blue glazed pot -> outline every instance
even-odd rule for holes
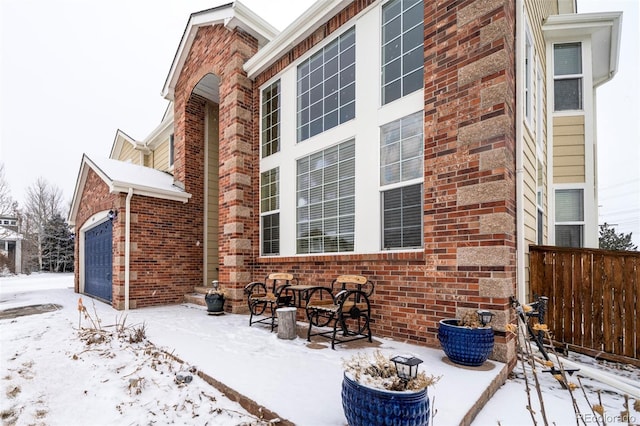
[[[494,343],[494,333],[491,327],[470,328],[457,325],[458,319],[444,319],[439,322],[438,338],[445,353],[450,360],[454,363],[467,366],[478,366],[482,365],[493,351]]]
[[[408,391],[400,392],[375,389],[359,384],[345,374],[342,385],[342,403],[344,412],[350,426],[428,426],[430,418],[430,406],[426,388],[420,391]]]

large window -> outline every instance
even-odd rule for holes
[[[280,79],[266,88],[262,92],[262,158],[266,157],[279,151],[280,147]]]
[[[571,110],[581,110],[583,107],[583,85],[582,66],[581,43],[554,44],[554,107],[555,111]]]
[[[422,0],[394,0],[385,4],[382,9],[382,105],[386,104],[422,88],[424,84],[424,51],[423,47],[424,39],[424,8]]]
[[[555,191],[555,246],[574,247],[583,247],[584,221],[584,191],[581,189],[560,189]]]
[[[262,255],[275,255],[279,254],[280,248],[280,240],[279,211],[279,168],[275,168],[261,173],[260,207],[261,213],[262,243]]]
[[[422,191],[423,169],[423,112],[418,112],[385,125],[381,128],[380,151],[380,184],[383,188],[382,193],[382,249],[414,248],[421,247],[423,239],[422,226]]]
[[[349,252],[354,250],[355,220],[355,141],[349,141],[297,160],[297,254],[337,252]]]
[[[354,118],[355,112],[355,28],[353,27],[298,66],[297,73],[297,142],[303,141],[307,139]]]

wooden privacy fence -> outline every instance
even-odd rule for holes
[[[533,295],[549,296],[549,309],[545,321],[548,325],[554,339],[568,345],[576,350],[582,349],[586,352],[594,355],[604,352],[610,354],[611,358],[625,361],[622,357],[640,359],[640,252],[611,251],[594,249],[582,249],[547,246],[530,246],[530,293],[533,301]]]

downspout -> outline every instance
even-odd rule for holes
[[[131,203],[131,199],[133,195],[133,188],[129,188],[128,193],[126,198],[125,209],[125,310],[129,311],[129,302],[130,280],[130,236],[131,208],[130,210]]]
[[[523,100],[519,93],[522,86],[522,63],[523,55],[522,42],[524,35],[523,23],[524,17],[524,7],[523,0],[516,0],[516,34],[515,38],[516,84],[515,96],[516,100],[516,145],[515,149],[516,153],[516,263],[516,273],[517,297],[522,303],[526,302],[525,281],[524,273],[525,269],[525,251],[524,228],[524,199],[523,190],[524,186],[523,153],[523,131],[522,120]]]

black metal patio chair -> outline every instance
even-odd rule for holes
[[[358,275],[341,275],[332,281],[331,287],[315,287],[307,292],[306,313],[309,324],[307,340],[311,341],[311,336],[321,336],[331,340],[331,347],[335,350],[335,344],[343,343],[361,339],[372,341],[372,335],[370,327],[371,317],[371,307],[369,299],[374,290],[374,284],[365,277]]]
[[[252,282],[245,286],[244,292],[247,296],[248,305],[250,313],[250,318],[249,325],[256,323],[270,323],[272,332],[277,326],[277,320],[276,311],[278,308],[292,306],[293,302],[293,295],[285,293],[287,287],[297,284],[299,280],[289,273],[271,273],[266,277],[264,282]],[[254,317],[261,317],[255,320]]]

